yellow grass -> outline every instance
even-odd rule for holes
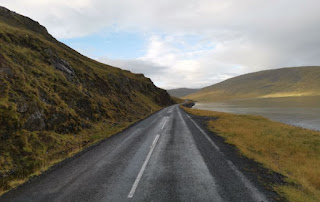
[[[197,91],[182,98],[205,102],[209,102],[230,100],[243,99],[262,98],[307,96],[316,96],[320,95],[320,66],[314,66],[312,67],[296,67],[276,69],[257,72],[238,76],[204,88]]]
[[[14,188],[22,184],[31,178],[39,175],[46,171],[51,167],[67,158],[71,157],[89,146],[90,146],[121,131],[132,124],[127,122],[119,124],[113,127],[112,127],[106,123],[101,123],[95,124],[92,128],[84,130],[80,133],[76,135],[70,134],[58,135],[60,134],[54,134],[57,136],[52,136],[56,139],[55,143],[54,141],[55,147],[54,149],[45,148],[45,152],[38,152],[38,160],[41,161],[41,165],[37,168],[30,174],[23,174],[18,177],[14,177],[10,180],[8,182],[10,189],[4,189],[0,187],[0,196],[11,189]],[[29,139],[37,137],[44,134],[39,133],[39,134],[36,133],[32,136],[27,136],[25,141],[31,141],[27,139]],[[6,161],[10,160],[10,158],[7,158]],[[29,152],[33,152],[31,148]],[[30,148],[26,148],[25,150]],[[0,157],[0,161],[2,160]]]
[[[0,16],[0,59],[1,67],[0,80],[0,194],[14,187],[33,176],[40,174],[45,170],[56,163],[75,154],[87,146],[118,132],[134,122],[139,120],[173,102],[163,89],[156,88],[150,79],[141,74],[134,74],[128,71],[97,62],[82,55],[54,39],[41,27],[22,16],[16,14]],[[56,68],[54,63],[56,59],[66,61],[76,73],[72,78]],[[29,118],[36,113],[41,113],[41,118],[46,126],[37,128],[36,122],[32,123],[36,129],[30,129],[27,125]],[[21,104],[27,107],[26,112],[19,112],[17,107]]]
[[[60,149],[60,145],[57,145],[57,149],[51,152],[47,152],[41,156],[38,157],[43,160],[42,161],[41,167],[37,168],[34,172],[30,174],[25,176],[21,176],[20,178],[16,178],[8,182],[10,189],[2,189],[0,186],[0,196],[5,193],[11,189],[16,187],[24,183],[34,176],[38,176],[45,172],[53,166],[63,161],[68,158],[72,157],[78,153],[82,151],[88,147],[94,145],[102,140],[107,138],[124,130],[132,125],[138,121],[143,119],[147,117],[150,113],[139,120],[135,120],[131,122],[123,122],[118,124],[114,126],[110,126],[109,122],[102,122],[94,125],[90,128],[83,131],[76,135],[71,134],[65,135],[67,134],[61,135],[60,139],[61,138],[65,140],[59,142],[67,142],[68,144],[64,146],[63,145],[64,149]],[[61,153],[58,151],[65,151],[64,155],[58,156],[59,155],[52,157],[55,153]],[[153,109],[154,109],[154,113],[158,111],[162,108],[155,105]],[[0,155],[0,164],[3,158]]]
[[[316,92],[307,92],[301,93],[297,92],[293,92],[291,93],[279,93],[269,94],[258,97],[259,98],[276,98],[289,97],[293,97],[310,96],[317,96],[320,94]]]
[[[237,147],[243,155],[263,164],[267,168],[282,174],[287,177],[287,182],[293,182],[295,186],[289,184],[283,186],[275,185],[275,190],[290,201],[320,201],[320,132],[300,128],[272,121],[263,117],[250,115],[239,115],[217,112],[183,108],[188,112],[200,116],[209,116],[218,117],[218,120],[212,120],[208,122],[208,128],[212,131],[225,138],[227,143],[231,144]]]

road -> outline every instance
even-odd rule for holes
[[[263,187],[253,180],[249,180],[246,174],[242,171],[225,155],[223,151],[213,140],[208,132],[203,128],[177,105],[166,108],[152,115],[124,131],[91,148],[47,173],[1,197],[0,201],[247,201],[271,201],[267,196],[267,191]]]

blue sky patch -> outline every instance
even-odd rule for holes
[[[126,32],[110,32],[106,33],[100,32],[101,33],[93,34],[88,36],[68,39],[61,39],[62,42],[78,51],[83,54],[89,57],[95,58],[102,57],[122,59],[130,59],[140,57],[144,55],[145,51],[146,39],[141,34],[130,32],[132,33]]]

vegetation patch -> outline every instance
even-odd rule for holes
[[[299,67],[283,68],[272,70],[261,71],[243,75],[228,79],[219,83],[203,88],[191,94],[184,96],[183,98],[204,102],[211,102],[231,100],[236,100],[258,98],[268,98],[291,97],[320,96],[320,66],[308,66],[306,67]]]
[[[32,20],[0,6],[0,143],[0,194],[22,183],[34,175],[39,174],[55,163],[60,161],[81,150],[85,147],[120,131],[129,125],[162,108],[174,103],[166,91],[155,86],[150,79],[141,74],[136,74],[95,61],[82,55],[53,38],[42,25]]]
[[[315,131],[292,126],[272,121],[261,116],[245,115],[238,115],[226,113],[191,109],[183,107],[183,109],[189,113],[199,116],[214,117],[216,119],[210,119],[207,123],[208,129],[225,138],[226,142],[238,148],[241,154],[261,164],[268,169],[281,174],[286,177],[287,184],[277,185],[272,186],[276,191],[290,201],[319,201],[320,195],[320,132]]]

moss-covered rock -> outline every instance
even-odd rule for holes
[[[32,20],[4,8],[0,7],[0,140],[0,192],[11,187],[10,181],[17,179],[24,179],[36,171],[49,165],[58,159],[65,158],[70,154],[93,142],[106,137],[122,129],[132,122],[136,121],[155,111],[174,103],[166,91],[158,88],[147,78],[140,74],[139,75],[97,62],[80,54],[53,38],[42,25]],[[87,131],[95,131],[91,133]]]

